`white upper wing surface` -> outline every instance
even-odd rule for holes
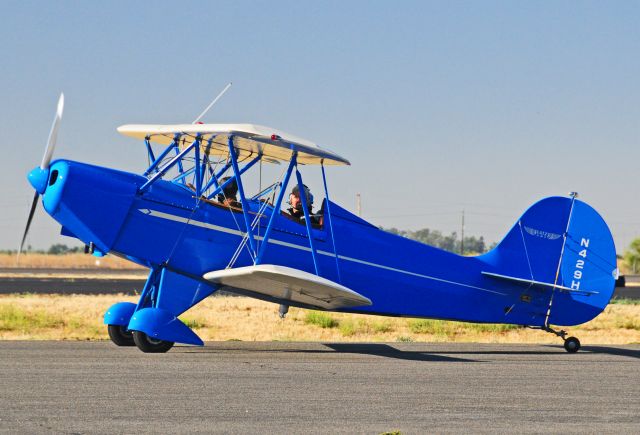
[[[186,146],[193,142],[198,134],[201,136],[201,147],[204,152],[211,154],[225,156],[228,151],[228,137],[234,135],[234,144],[242,159],[250,158],[261,153],[265,156],[288,162],[294,150],[298,152],[298,162],[302,164],[318,164],[322,162],[326,165],[350,165],[349,161],[329,150],[323,148],[312,142],[272,128],[253,124],[178,124],[176,125],[124,125],[118,128],[118,132],[124,135],[142,140],[148,137],[150,142],[167,145],[172,143],[176,134],[181,134],[180,147]]]

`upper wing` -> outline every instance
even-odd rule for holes
[[[257,265],[209,272],[205,274],[204,278],[215,283],[278,299],[284,303],[290,301],[323,309],[334,309],[368,305],[372,305],[371,300],[362,295],[339,284],[321,277],[300,270],[282,266],[270,265]]]
[[[268,127],[251,124],[180,124],[176,125],[123,125],[118,128],[118,132],[124,135],[142,140],[146,138],[151,142],[167,145],[172,143],[176,134],[181,134],[180,148],[186,146],[200,135],[202,152],[212,155],[226,156],[228,149],[228,140],[230,136],[234,136],[234,144],[240,159],[256,156],[260,153],[264,156],[281,161],[289,161],[293,150],[297,152],[297,161],[302,164],[309,165],[350,165],[349,161],[333,152],[305,139]]]

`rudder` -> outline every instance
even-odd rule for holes
[[[574,291],[560,292],[554,297],[553,304],[549,321],[553,324],[567,326],[587,322],[602,312],[609,302],[615,290],[615,282],[618,276],[615,246],[613,238],[607,225],[601,216],[591,206],[577,199],[574,203],[568,231],[560,271],[560,283]]]
[[[540,326],[551,324],[566,326],[583,323],[590,320],[601,312],[608,303],[614,291],[617,274],[615,249],[610,231],[601,216],[589,205],[574,198],[550,197],[537,202],[527,210],[496,248],[481,258],[490,266],[488,271],[511,281],[521,292],[518,305],[529,313],[527,324]]]

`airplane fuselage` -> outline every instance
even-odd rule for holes
[[[148,179],[139,175],[60,159],[52,164],[51,173],[57,172],[56,180],[48,186],[43,198],[45,208],[63,227],[63,232],[87,243],[93,243],[99,251],[115,253],[147,267],[163,265],[176,272],[198,279],[208,272],[225,268],[253,265],[253,259],[247,244],[240,248],[246,230],[242,212],[196,198],[188,187],[160,179],[141,194],[139,189]],[[525,299],[522,288],[481,274],[496,268],[500,259],[491,253],[475,257],[464,257],[383,231],[331,202],[331,226],[326,218],[323,226],[312,231],[315,243],[318,274],[370,298],[373,305],[347,311],[395,316],[424,317],[479,322],[542,325],[549,305],[550,292],[529,290]],[[316,272],[305,226],[278,212],[262,263],[286,266],[312,273]],[[266,205],[255,230],[256,243],[260,245],[273,208]],[[598,314],[595,309],[579,315],[570,322],[581,323]],[[252,220],[263,202],[248,200]]]

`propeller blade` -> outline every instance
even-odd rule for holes
[[[61,93],[58,103],[56,113],[50,132],[42,162],[40,168],[44,170],[48,168],[50,162],[56,145],[58,131],[62,116],[64,107],[64,95],[65,94]]]
[[[39,196],[39,192],[35,192],[35,193],[28,218],[25,230],[22,238],[17,257],[19,258],[20,255],[23,249],[26,238],[32,221],[37,204]]]

